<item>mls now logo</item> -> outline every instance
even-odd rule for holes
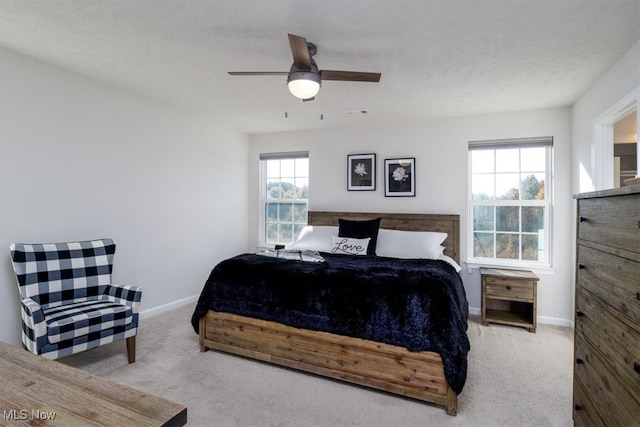
[[[3,416],[5,420],[26,420],[30,418],[37,420],[54,420],[56,416],[56,412],[47,412],[39,410],[33,410],[30,412],[26,410],[3,410]]]
[[[26,410],[3,410],[3,416],[5,420],[26,420],[28,417],[28,411]]]

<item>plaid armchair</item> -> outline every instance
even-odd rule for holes
[[[129,363],[135,363],[135,347],[142,288],[110,284],[116,245],[110,238],[90,241],[42,244],[11,244],[10,249],[13,267],[18,281],[22,308],[22,341],[24,349],[51,359],[55,359],[90,349],[125,338]]]

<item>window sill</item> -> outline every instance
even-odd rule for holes
[[[260,243],[256,245],[256,250],[259,251],[271,250],[271,251],[275,250],[275,243]],[[285,247],[289,246],[292,244],[286,244]]]
[[[467,262],[463,262],[468,274],[471,274],[473,269],[488,268],[499,268],[519,270],[528,270],[541,275],[551,275],[555,274],[556,269],[549,265],[538,265],[534,266],[525,264],[510,263],[486,262],[481,262],[473,261]]]

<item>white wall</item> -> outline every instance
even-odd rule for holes
[[[553,273],[541,275],[538,313],[542,322],[565,324],[573,319],[573,192],[591,190],[580,185],[581,175],[591,176],[592,155],[591,134],[594,118],[640,85],[640,41],[569,110],[564,108],[515,113],[421,121],[399,124],[250,136],[232,132],[203,118],[198,118],[4,49],[0,51],[0,340],[18,345],[20,327],[17,290],[9,259],[8,246],[13,241],[60,241],[108,236],[118,241],[114,280],[144,286],[143,310],[148,313],[199,293],[212,265],[225,257],[254,248],[257,243],[258,181],[258,154],[262,152],[310,150],[311,209],[366,211],[452,213],[461,214],[462,262],[467,259],[467,140],[552,135],[555,139]],[[417,179],[416,198],[384,198],[381,169],[385,157],[416,156]],[[346,187],[346,154],[373,152],[378,156],[378,179],[376,192],[347,192]],[[480,306],[479,274],[475,269],[472,274],[462,273],[471,307],[477,312]],[[233,186],[228,185],[230,175],[234,177]]]
[[[207,121],[105,85],[2,48],[0,59],[0,340],[18,345],[20,341],[19,295],[11,266],[8,247],[11,242],[46,242],[111,237],[118,243],[114,268],[114,282],[143,286],[142,314],[161,310],[163,306],[199,294],[212,266],[223,258],[247,250],[247,173],[248,139],[246,135],[224,130]]]
[[[602,171],[602,162],[612,162],[613,158],[605,158],[595,142],[594,127],[596,119],[607,112],[613,107],[633,92],[640,90],[640,40],[602,76],[596,81],[594,85],[577,100],[572,107],[572,193],[579,193],[604,189]],[[576,248],[572,246],[572,263],[576,262]],[[576,228],[572,227],[572,241],[576,240]],[[572,203],[573,216],[575,219],[576,203]],[[575,283],[575,270],[572,270],[572,283]],[[640,105],[636,105],[637,110],[640,110]],[[638,120],[640,124],[640,114]]]
[[[255,135],[250,136],[250,242],[253,248],[257,244],[259,203],[258,184],[258,159],[261,152],[308,150],[310,158],[310,210],[429,213],[452,213],[461,215],[461,260],[467,260],[468,206],[468,155],[467,144],[469,140],[510,138],[550,135],[554,137],[555,175],[554,202],[553,273],[541,275],[538,292],[538,313],[540,321],[568,325],[573,317],[571,311],[572,288],[571,233],[573,221],[571,214],[571,157],[570,110],[566,108],[411,122],[399,124],[385,124],[328,130]],[[410,156],[416,158],[416,198],[384,198],[382,169],[384,158]],[[346,158],[349,153],[376,153],[378,170],[376,192],[347,192]],[[476,314],[480,308],[480,279],[477,268],[472,274],[462,273],[470,305]]]
[[[639,41],[621,58],[572,106],[572,141],[573,165],[572,188],[574,193],[604,189],[599,185],[598,172],[598,166],[600,162],[605,161],[611,162],[613,159],[605,159],[600,157],[593,143],[594,120],[632,92],[640,88],[640,41]]]

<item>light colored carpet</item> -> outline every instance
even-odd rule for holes
[[[538,324],[537,333],[531,334],[524,329],[498,325],[482,326],[476,317],[470,317],[468,332],[471,344],[467,382],[458,402],[458,416],[448,416],[443,408],[400,397],[212,351],[200,354],[197,335],[191,329],[190,320],[193,306],[189,305],[159,316],[142,320],[137,342],[137,360],[135,364],[128,365],[124,341],[64,358],[61,362],[162,397],[185,404],[188,408],[189,426],[572,426],[572,377],[573,335],[571,329]]]

